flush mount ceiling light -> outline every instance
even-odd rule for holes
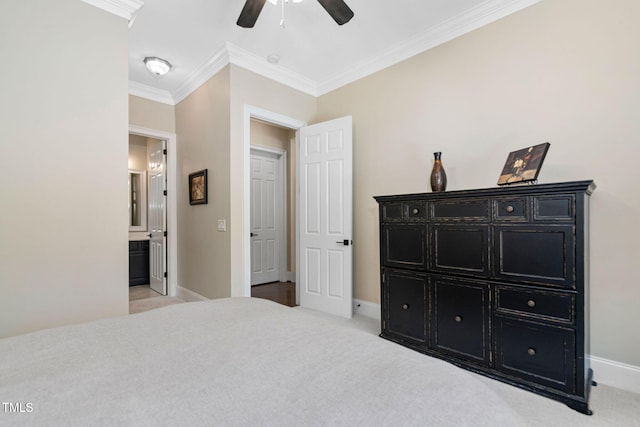
[[[172,66],[169,62],[161,58],[155,57],[147,57],[143,59],[147,69],[152,73],[157,76],[162,76],[169,72]]]

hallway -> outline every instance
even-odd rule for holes
[[[296,284],[289,282],[274,282],[265,284],[252,286],[251,289],[251,296],[259,298],[268,299],[281,304],[291,307],[296,306],[296,295],[295,297]]]

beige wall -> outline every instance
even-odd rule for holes
[[[254,146],[277,148],[287,152],[286,177],[287,177],[286,194],[286,205],[287,221],[286,225],[287,233],[287,272],[295,272],[295,178],[296,174],[295,165],[295,131],[290,129],[280,127],[258,120],[252,119],[250,126],[251,145]]]
[[[0,338],[34,330],[128,313],[127,212],[127,154],[128,28],[125,20],[77,0],[24,0],[17,2],[2,2],[0,9],[0,54],[5,64],[0,81],[0,116],[2,132],[2,154],[0,158],[0,198],[3,208],[0,222]]]
[[[317,108],[317,99],[311,96],[231,64],[231,116],[230,169],[231,173],[230,177],[231,253],[231,296],[238,296],[243,295],[245,277],[243,269],[243,254],[245,239],[242,237],[250,231],[243,228],[242,219],[245,214],[243,181],[244,173],[244,161],[245,155],[243,146],[244,106],[249,105],[305,122],[311,123],[316,114]]]
[[[147,138],[137,135],[130,134],[129,137],[128,165],[129,169],[136,170],[147,170]]]
[[[539,176],[541,183],[593,179],[599,186],[592,198],[591,237],[591,299],[592,355],[640,366],[640,340],[634,339],[640,320],[640,288],[637,284],[635,264],[640,253],[636,240],[640,203],[638,189],[640,170],[632,164],[640,155],[640,25],[640,1],[620,0],[605,3],[599,0],[560,0],[543,2],[472,33],[319,98],[320,120],[351,114],[354,122],[355,297],[379,303],[378,211],[373,195],[430,191],[428,182],[434,151],[442,151],[450,190],[494,187],[508,152],[547,140],[552,144]]]
[[[208,298],[216,298],[243,295],[244,278],[242,260],[244,237],[250,231],[243,229],[244,206],[243,201],[244,154],[243,145],[243,113],[245,103],[257,107],[303,121],[310,121],[316,112],[316,98],[230,64],[214,76],[175,107],[176,117],[178,180],[178,284]],[[187,183],[188,173],[208,168],[209,180],[208,205],[189,206],[188,202]],[[220,218],[226,220],[227,232],[217,232],[217,222]]]
[[[178,163],[178,284],[208,298],[230,297],[230,232],[217,232],[217,220],[226,219],[228,229],[232,223],[229,212],[230,197],[229,188],[230,163],[229,156],[229,89],[230,69],[226,67],[176,106],[176,120]],[[208,204],[189,206],[188,185],[188,174],[208,168]]]
[[[258,145],[258,146],[275,148],[287,151],[289,147],[290,130],[258,120],[252,119],[250,125],[251,141],[251,145]]]
[[[176,132],[176,112],[174,106],[168,105],[132,95],[129,95],[129,124],[151,129],[174,133]]]

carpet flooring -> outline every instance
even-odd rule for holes
[[[129,314],[133,314],[151,310],[169,305],[175,304],[184,303],[185,301],[177,297],[159,296],[149,298],[134,300],[129,302]]]

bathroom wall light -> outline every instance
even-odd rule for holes
[[[162,76],[169,72],[172,66],[169,62],[163,59],[156,57],[145,57],[144,60],[147,69],[152,73],[157,76]]]

